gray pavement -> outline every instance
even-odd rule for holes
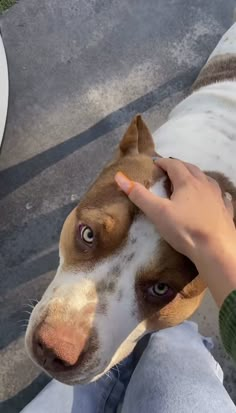
[[[39,299],[53,275],[58,263],[57,242],[63,220],[82,195],[111,154],[128,122],[135,113],[142,112],[153,131],[165,120],[170,109],[185,96],[196,75],[221,36],[232,23],[235,0],[77,0],[22,0],[0,18],[0,24],[8,58],[10,79],[10,101],[6,131],[0,159],[0,356],[1,363],[0,382],[0,413],[17,413],[44,386],[48,379],[37,370],[26,356],[23,345],[24,325],[28,316],[25,304],[32,299]],[[203,332],[214,335],[217,341],[216,356],[223,364],[226,376],[226,386],[236,402],[236,371],[220,345],[217,330],[217,312],[209,297],[197,317]]]

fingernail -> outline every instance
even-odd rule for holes
[[[118,185],[125,193],[129,195],[129,194],[133,188],[134,184],[134,182],[126,177],[122,172],[118,172],[115,176],[115,180]]]
[[[225,192],[225,194],[224,194],[226,199],[229,199],[227,200],[232,201],[232,196],[229,192]]]

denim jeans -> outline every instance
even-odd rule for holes
[[[209,349],[212,345],[211,340],[200,335],[196,324],[192,322],[185,322],[179,326],[155,332],[149,336],[145,336],[130,356],[104,376],[97,381],[86,385],[79,385],[72,387],[61,384],[54,380],[24,409],[22,413],[132,413],[236,413],[236,408],[222,384],[223,380],[223,373],[219,365],[212,356]]]

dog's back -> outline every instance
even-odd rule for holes
[[[228,178],[236,185],[236,165],[235,161],[236,145],[236,33],[236,22],[223,37],[211,55],[206,64],[201,71],[192,88],[192,93],[172,111],[167,122],[155,133],[154,137],[155,143],[162,156],[173,156],[196,164],[206,171],[216,171],[222,174]]]

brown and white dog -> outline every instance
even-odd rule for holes
[[[210,171],[221,185],[224,192],[229,192],[235,200],[236,168],[236,23],[224,36],[201,72],[193,87],[193,93],[172,111],[167,122],[152,136],[140,115],[134,118],[124,136],[115,157],[106,167],[78,205],[66,219],[60,236],[60,263],[55,277],[31,315],[26,335],[26,347],[31,358],[53,377],[67,384],[84,383],[95,380],[130,353],[141,336],[150,331],[176,325],[191,316],[201,303],[205,288],[193,264],[185,257],[176,252],[163,240],[149,221],[118,188],[114,180],[116,172],[121,171],[132,179],[141,183],[160,196],[169,197],[169,188],[167,178],[153,166],[152,157],[157,151],[164,157],[172,156],[196,164],[205,171]]]

